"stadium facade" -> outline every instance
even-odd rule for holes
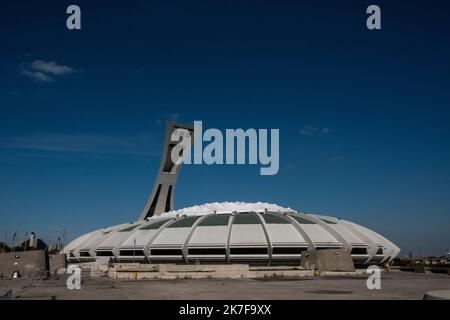
[[[400,250],[396,245],[377,233],[367,228],[349,221],[321,215],[309,214],[267,203],[245,203],[239,202],[213,203],[177,210],[173,209],[175,187],[180,166],[171,161],[171,152],[177,141],[172,141],[172,134],[180,129],[192,133],[192,128],[176,124],[168,124],[161,167],[152,193],[138,221],[100,229],[79,237],[66,246],[63,251],[69,262],[89,262],[101,258],[109,258],[121,262],[161,263],[167,262],[182,263],[230,263],[299,264],[302,252],[314,250],[345,248],[349,249],[355,265],[383,264],[397,256]]]

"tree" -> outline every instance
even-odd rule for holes
[[[11,250],[9,246],[3,242],[0,241],[0,253],[10,252]]]

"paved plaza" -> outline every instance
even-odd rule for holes
[[[382,274],[381,290],[368,290],[366,284],[367,275],[288,278],[258,279],[230,279],[168,280],[114,280],[106,278],[83,278],[81,290],[67,290],[65,277],[42,280],[21,279],[15,280],[0,280],[0,287],[12,289],[13,299],[89,299],[192,299],[196,300],[209,299],[228,299],[233,300],[258,299],[278,299],[283,300],[304,299],[423,299],[426,292],[437,290],[450,290],[450,276],[437,274],[420,274],[409,272],[391,272]]]

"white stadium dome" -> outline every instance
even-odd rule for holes
[[[225,202],[227,203],[212,203],[168,212],[157,216],[131,223],[114,226],[98,230],[82,236],[65,247],[64,252],[70,262],[85,262],[92,261],[99,257],[110,257],[119,262],[146,262],[150,263],[171,262],[187,263],[200,262],[238,262],[275,264],[280,263],[299,263],[302,251],[336,248],[349,248],[355,264],[381,264],[393,258],[401,251],[396,245],[375,232],[351,222],[331,217],[297,212],[291,209],[265,203]]]
[[[175,187],[181,164],[172,161],[171,152],[175,144],[171,139],[173,133],[181,129],[188,135],[194,133],[191,127],[170,123],[166,129],[166,136],[160,169],[151,195],[138,221],[105,228],[84,235],[76,239],[66,246],[63,251],[69,262],[86,262],[108,258],[121,262],[131,261],[152,263],[157,262],[177,262],[181,263],[204,262],[218,262],[227,263],[238,262],[271,264],[280,263],[299,263],[303,251],[342,248],[349,249],[355,264],[381,264],[397,256],[400,250],[396,245],[375,232],[351,222],[326,216],[301,213],[289,208],[261,202],[255,203],[232,202],[211,203],[178,210],[173,209]]]

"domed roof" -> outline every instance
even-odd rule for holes
[[[266,210],[272,211],[287,212],[293,212],[293,209],[279,206],[279,205],[262,202],[249,203],[245,202],[214,202],[200,205],[193,206],[171,211],[166,213],[160,214],[162,215],[158,217],[184,215],[190,216],[191,215],[203,215],[213,213],[249,212],[263,212]]]
[[[372,230],[345,220],[327,216],[301,213],[291,209],[273,204],[261,202],[252,203],[238,202],[214,202],[172,211],[131,223],[108,227],[89,233],[74,240],[64,249],[69,261],[78,262],[91,261],[101,257],[111,257],[118,261],[168,262],[214,261],[224,263],[235,261],[251,263],[257,261],[268,263],[286,262],[299,263],[303,250],[315,250],[337,248],[350,248],[354,262],[360,264],[372,264],[381,263],[396,256],[401,250],[391,242]]]

